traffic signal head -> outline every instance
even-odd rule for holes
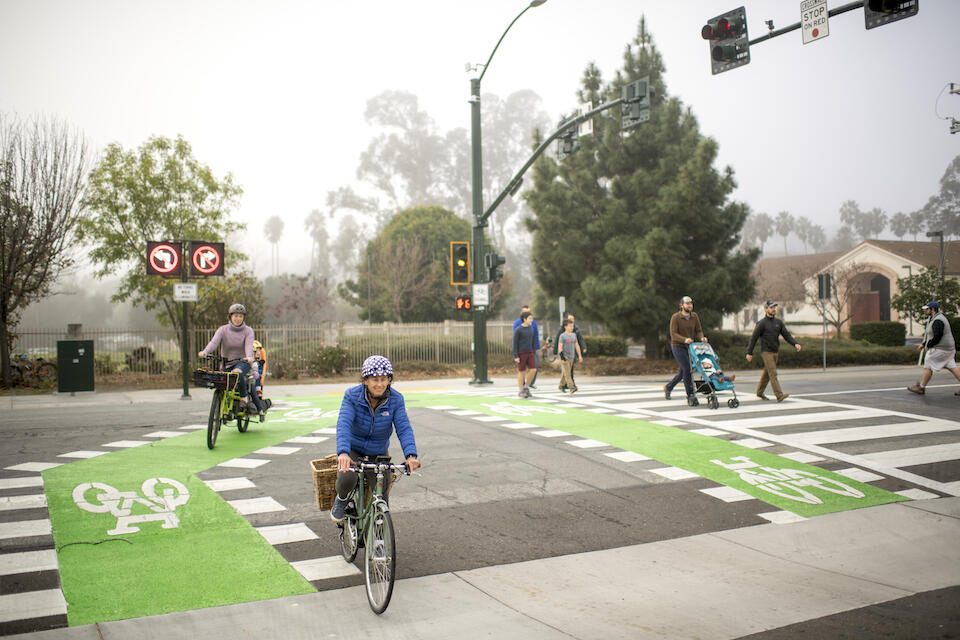
[[[701,34],[702,38],[710,42],[711,66],[712,74],[717,74],[749,63],[749,42],[745,10],[744,6],[711,19],[702,29]]]
[[[450,285],[464,285],[470,283],[470,249],[469,242],[463,241],[452,241],[450,244],[450,272],[451,276]]]
[[[621,90],[622,104],[621,102],[622,129],[629,129],[649,120],[651,104],[655,92],[649,81],[648,75],[631,83],[624,85]]]
[[[463,311],[470,311],[472,308],[472,296],[458,296],[456,300],[456,309]]]
[[[484,258],[484,265],[488,272],[489,281],[494,282],[498,281],[502,278],[504,273],[502,265],[504,265],[506,260],[505,257],[493,252],[485,255]]]
[[[558,157],[562,159],[574,153],[580,149],[580,144],[578,138],[578,127],[568,127],[560,136],[558,142]],[[563,127],[567,120],[560,122],[560,127]]]
[[[871,29],[918,14],[918,0],[868,0],[864,3],[865,23],[866,29]]]

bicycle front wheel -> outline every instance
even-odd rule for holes
[[[221,420],[221,411],[222,397],[224,392],[219,388],[214,391],[209,414],[206,437],[207,445],[209,449],[214,449],[215,445],[220,428]]]
[[[384,503],[379,503],[374,506],[375,510],[369,525],[365,548],[365,572],[366,590],[369,604],[374,613],[381,614],[388,606],[394,585],[396,557],[394,531],[389,511]]]

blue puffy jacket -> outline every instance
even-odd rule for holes
[[[337,454],[348,453],[352,450],[367,456],[383,455],[387,453],[391,434],[395,428],[405,458],[417,454],[413,430],[406,413],[405,405],[402,394],[390,388],[387,398],[376,410],[375,416],[367,400],[364,384],[349,388],[344,394],[337,423]]]

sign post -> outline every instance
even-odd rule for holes
[[[830,273],[822,273],[818,275],[818,296],[821,306],[823,322],[823,345],[822,362],[823,370],[826,371],[826,338],[827,334],[826,321],[826,302],[831,296],[831,277]]]
[[[148,241],[146,255],[146,271],[148,275],[157,275],[168,278],[179,277],[180,282],[174,283],[173,300],[181,303],[181,353],[183,392],[181,399],[189,401],[189,373],[190,353],[187,303],[198,301],[198,284],[186,282],[189,276],[202,277],[224,275],[224,242],[191,241],[177,240],[175,241]]]

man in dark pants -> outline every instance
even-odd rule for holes
[[[769,300],[764,303],[765,317],[758,321],[747,347],[746,360],[750,363],[755,345],[759,339],[761,347],[761,355],[763,359],[764,369],[757,387],[756,396],[763,400],[769,400],[764,394],[768,381],[776,396],[777,402],[783,402],[789,395],[782,392],[777,375],[777,366],[779,347],[779,341],[780,335],[799,352],[801,348],[786,328],[782,320],[776,317],[777,303]]]
[[[686,391],[688,405],[695,406],[699,404],[693,384],[689,356],[688,345],[696,340],[707,342],[698,316],[693,310],[693,300],[688,296],[684,296],[681,301],[680,310],[671,317],[669,326],[672,352],[679,365],[678,371],[674,378],[664,386],[664,394],[666,399],[670,399],[673,388],[682,380]]]

